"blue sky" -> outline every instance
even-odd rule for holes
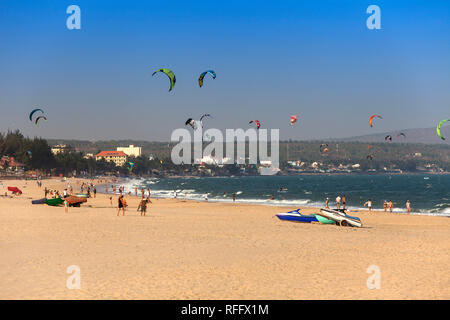
[[[359,1],[355,0],[263,1],[98,1],[19,1],[1,0],[0,5],[0,108],[2,112],[0,131],[19,127],[26,135],[50,138],[168,140],[173,129],[183,127],[187,117],[197,118],[205,112],[214,116],[207,125],[217,128],[247,128],[249,120],[259,119],[265,128],[280,128],[281,139],[314,139],[360,135],[398,129],[435,126],[438,121],[450,116],[450,3],[446,1]],[[81,8],[82,30],[67,30],[66,25],[66,8],[74,3]],[[366,9],[371,3],[381,7],[381,30],[368,30]],[[168,93],[168,80],[162,76],[152,77],[152,72],[161,67],[171,68],[178,78],[173,92]],[[37,127],[28,120],[28,113],[37,106],[44,108],[49,121]],[[217,80],[207,79],[203,88],[197,87],[198,74],[210,68],[217,72]],[[369,116],[376,113],[384,117],[371,129],[367,123]],[[297,126],[289,127],[289,118],[293,113],[300,116]]]

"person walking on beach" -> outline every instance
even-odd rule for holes
[[[346,208],[346,197],[347,196],[343,195],[342,200],[343,210],[347,209]]]
[[[96,195],[97,191],[95,185],[93,190],[94,196],[95,199],[96,197]]]
[[[410,214],[411,210],[411,205],[409,200],[407,200],[406,203],[406,209],[408,214]]]
[[[364,203],[364,206],[367,206],[370,213],[372,209],[372,200],[370,199],[368,199],[368,201]]]
[[[341,198],[339,194],[336,198],[336,201],[337,209],[340,209],[341,205]]]
[[[205,193],[204,198],[207,203],[208,201],[208,193]]]
[[[123,195],[121,194],[118,199],[118,211],[117,215],[118,217],[121,209],[122,211],[122,216],[124,216],[126,204],[126,201]]]
[[[233,202],[235,202],[236,198],[236,194],[234,193],[233,192],[232,197]]]
[[[384,212],[387,212],[387,209],[388,205],[385,199],[383,206],[384,210]]]
[[[391,214],[393,210],[393,204],[391,200],[389,200],[388,205],[388,207]]]
[[[65,199],[63,203],[63,205],[64,203],[65,213],[68,213],[68,209],[69,205],[67,200]]]
[[[141,216],[145,216],[146,215],[147,207],[147,200],[142,198],[138,206],[137,211],[140,211]]]

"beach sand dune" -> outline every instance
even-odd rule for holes
[[[169,199],[153,199],[146,217],[141,217],[136,210],[139,199],[133,196],[127,198],[128,206],[125,217],[117,216],[117,209],[111,207],[108,195],[100,195],[78,208],[70,208],[66,215],[64,208],[30,204],[32,199],[42,198],[44,189],[38,189],[35,182],[18,181],[13,184],[25,191],[21,197],[0,199],[0,299],[450,299],[450,218],[442,217],[360,212],[356,213],[364,223],[364,228],[357,229],[326,225],[283,222],[274,217],[275,213],[287,211],[292,208],[223,203],[210,203]],[[68,266],[79,266],[81,289],[67,289],[66,282],[70,275],[67,271]],[[366,271],[372,265],[380,269],[380,289],[369,289],[366,282],[371,275]],[[44,180],[43,185],[62,190],[65,184],[57,180]],[[304,208],[304,213],[318,212],[318,208]],[[79,186],[72,182],[77,192]]]

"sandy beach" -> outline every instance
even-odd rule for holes
[[[145,218],[136,211],[139,197],[127,196],[128,207],[125,216],[117,216],[116,196],[111,207],[108,195],[99,194],[78,208],[70,208],[66,215],[64,208],[30,204],[31,200],[42,198],[44,187],[63,190],[67,183],[53,179],[43,181],[42,188],[38,188],[35,181],[20,181],[4,180],[0,192],[4,194],[7,186],[18,186],[24,193],[20,196],[0,199],[0,299],[450,299],[450,219],[445,217],[359,212],[355,214],[363,220],[364,228],[339,227],[331,225],[291,223],[278,220],[274,214],[296,208],[263,206],[234,203],[211,203],[170,199],[153,199]],[[81,288],[69,290],[65,285],[68,278],[67,267],[77,265],[81,273]],[[367,280],[371,275],[366,271],[372,265],[380,269],[380,289],[368,289]],[[302,208],[305,214],[319,212],[314,208]],[[71,178],[75,191],[79,192],[79,184]]]

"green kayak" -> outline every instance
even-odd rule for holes
[[[50,199],[46,199],[46,204],[50,206],[55,206],[62,205],[64,201],[62,200],[64,199],[58,198],[54,198]]]
[[[323,224],[335,224],[335,221],[331,220],[319,215],[315,215],[316,219]]]

